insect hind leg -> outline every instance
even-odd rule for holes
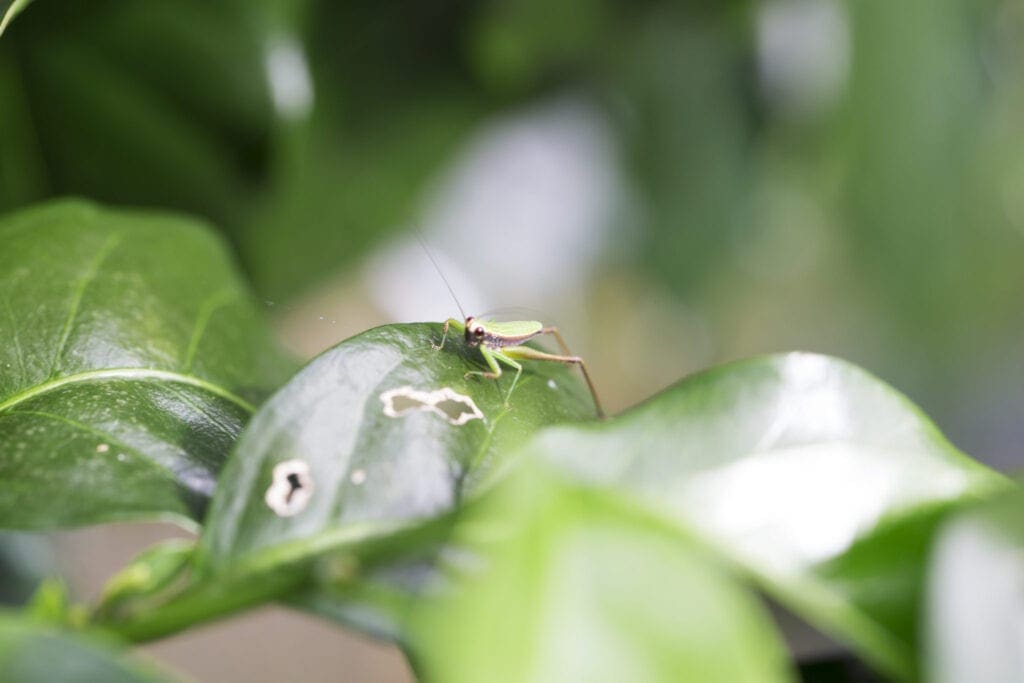
[[[506,394],[504,400],[505,405],[508,406],[509,400],[522,372],[522,365],[506,355],[501,351],[491,350],[485,347],[480,347],[481,354],[491,371],[470,371],[464,374],[464,378],[476,375],[487,379],[496,380],[501,377],[503,373],[499,361],[504,363],[514,369],[516,373],[510,388]]]
[[[554,336],[562,352],[566,356],[573,356],[573,355],[559,330],[556,326],[549,326],[541,329],[539,334],[549,334]]]
[[[581,357],[568,354],[564,355],[551,354],[525,346],[505,347],[502,352],[506,357],[519,359],[558,362],[577,365],[581,371],[594,401],[596,411],[599,418],[604,419],[605,414],[595,387],[591,378],[585,362]],[[544,328],[554,330],[556,337],[564,348],[564,342],[554,328]]]

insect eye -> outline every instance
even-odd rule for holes
[[[477,327],[474,331],[475,336],[480,337],[484,336],[484,332],[483,328]]]

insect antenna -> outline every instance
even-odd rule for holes
[[[413,228],[415,235],[421,246],[448,290],[460,312],[464,320],[467,316],[462,306],[452,287],[429,248],[419,229],[414,226]]]

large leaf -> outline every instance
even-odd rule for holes
[[[878,667],[903,678],[914,676],[919,589],[927,547],[936,522],[947,507],[1005,483],[1001,477],[958,452],[905,398],[858,368],[824,356],[789,354],[737,363],[691,377],[620,417],[604,423],[555,428],[540,434],[531,449],[581,480],[617,491],[700,536],[756,577],[770,594],[822,629],[853,646]]]
[[[410,632],[414,664],[424,680],[451,683],[477,681],[512,682],[580,681],[645,683],[691,681],[731,683],[793,680],[782,644],[763,606],[722,567],[713,565],[692,541],[613,502],[602,492],[574,490],[546,480],[542,471],[531,471],[503,486],[500,495],[459,518],[452,542],[460,551],[446,569],[450,579],[415,605]]]
[[[364,567],[385,565],[410,547],[424,548],[431,557],[446,534],[450,515],[466,497],[476,493],[536,429],[559,422],[594,418],[594,407],[579,378],[558,364],[529,363],[507,406],[504,400],[513,375],[509,372],[497,382],[465,375],[483,369],[479,353],[451,338],[441,351],[432,347],[441,340],[441,325],[434,323],[383,326],[350,338],[312,361],[262,406],[245,430],[220,478],[201,542],[189,576],[153,610],[154,587],[135,581],[132,567],[114,582],[100,611],[106,626],[132,639],[146,639],[268,599],[292,594],[318,565],[325,585],[343,581],[349,590],[362,585]],[[321,612],[344,608],[351,598],[318,592],[308,597]],[[146,576],[154,559],[165,565],[163,552],[136,561]]]
[[[64,681],[70,683],[142,683],[172,680],[152,667],[132,661],[113,650],[109,644],[80,637],[73,637],[56,629],[38,624],[6,614],[0,614],[0,679],[8,683],[49,683],[55,681]]]
[[[12,215],[0,222],[0,439],[0,525],[7,528],[39,528],[158,516],[184,521],[199,516],[215,485],[215,477],[254,405],[280,381],[287,368],[272,346],[259,314],[219,240],[203,226],[181,218],[103,209],[87,203],[62,201]]]
[[[943,530],[936,545],[928,594],[927,680],[937,683],[963,683],[1015,681],[1024,680],[1024,646],[1020,630],[1024,613],[1024,498],[1019,491],[988,504],[957,516]]]
[[[450,510],[540,426],[594,416],[593,406],[577,379],[558,364],[529,363],[506,408],[503,399],[513,375],[510,371],[498,382],[464,375],[483,368],[479,354],[454,338],[441,351],[431,347],[442,339],[439,324],[408,324],[380,327],[351,338],[313,360],[261,408],[240,439],[220,482],[203,539],[203,564],[210,569],[228,565],[245,556],[289,542],[316,544],[335,530],[347,534],[357,529],[388,528],[434,517]],[[280,463],[294,463],[309,480],[305,488],[312,493],[302,509],[281,513],[267,503]],[[432,410],[403,398],[401,393],[453,391]],[[275,483],[287,481],[280,468]],[[388,416],[390,407],[399,411],[397,416]]]

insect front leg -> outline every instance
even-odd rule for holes
[[[509,400],[521,375],[523,369],[521,364],[506,355],[501,351],[489,349],[481,345],[480,350],[482,356],[492,370],[490,372],[476,371],[471,371],[464,374],[467,378],[472,375],[479,375],[485,378],[495,380],[501,377],[503,373],[498,361],[505,363],[514,369],[516,373],[510,388],[504,399],[505,406],[508,406]]]
[[[440,350],[444,347],[450,327],[454,326],[458,332],[464,331],[464,325],[459,321],[453,318],[450,318],[444,322],[442,338],[440,345],[431,343],[432,348],[435,350]]]
[[[566,343],[559,330],[556,326],[549,326],[541,329],[539,334],[550,334],[554,336],[562,352],[566,356],[574,356]]]
[[[497,379],[502,375],[502,371],[493,352],[485,346],[480,346],[479,348],[481,355],[491,370],[490,372],[480,371],[470,371],[465,373],[464,378],[467,378],[473,375],[478,375],[488,379]]]

